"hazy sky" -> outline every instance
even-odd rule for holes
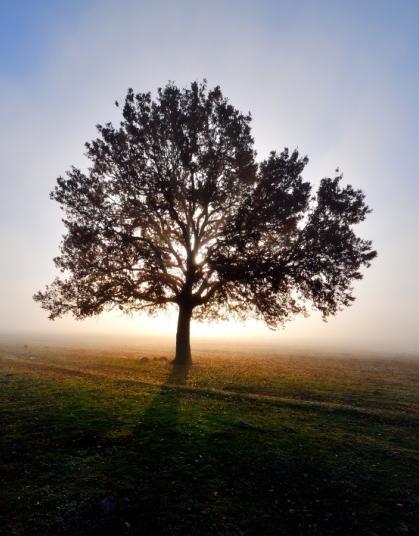
[[[48,197],[56,178],[72,164],[84,166],[83,143],[95,135],[94,125],[119,118],[113,102],[124,97],[127,87],[148,92],[172,79],[181,86],[206,77],[210,85],[219,84],[235,106],[253,113],[253,130],[260,159],[270,150],[297,147],[311,159],[304,176],[315,183],[339,166],[346,181],[364,189],[373,212],[359,231],[364,237],[372,238],[379,255],[356,288],[356,304],[324,324],[317,313],[288,324],[275,334],[258,323],[193,324],[193,334],[269,338],[281,342],[325,343],[380,350],[419,351],[419,2],[413,1],[248,1],[85,1],[0,0],[1,187],[0,192],[0,331],[100,332],[175,333],[175,319],[168,315],[151,320],[141,317],[127,319],[116,312],[80,323],[68,318],[51,323],[30,296],[54,278],[55,270],[51,258],[57,254],[62,228],[59,209]]]

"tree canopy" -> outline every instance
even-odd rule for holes
[[[326,318],[354,301],[352,282],[362,277],[361,267],[368,267],[376,254],[370,241],[357,236],[353,228],[370,213],[362,191],[342,183],[342,175],[322,179],[316,191],[301,176],[309,159],[295,151],[271,152],[266,159],[258,162],[251,133],[251,116],[240,112],[224,97],[219,86],[209,90],[205,81],[183,89],[170,82],[155,95],[128,90],[119,127],[110,123],[98,125],[99,137],[86,145],[86,153],[91,163],[86,172],[74,167],[58,180],[51,196],[64,209],[66,233],[62,240],[60,255],[54,260],[62,275],[43,291],[34,296],[53,319],[67,313],[82,318],[101,313],[104,309],[117,307],[126,312],[144,310],[152,313],[171,304],[179,306],[179,316],[176,361],[190,361],[189,322],[192,315],[197,319],[228,317],[233,313],[243,317],[251,315],[262,319],[274,328],[289,318],[313,306]]]

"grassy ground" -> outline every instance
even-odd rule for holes
[[[0,533],[11,535],[129,534],[206,535],[347,535],[419,534],[419,361],[277,356],[263,358],[198,356],[192,370],[174,370],[169,363],[152,354],[97,352],[72,349],[3,346],[0,350],[0,494]]]

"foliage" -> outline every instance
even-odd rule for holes
[[[123,108],[123,120],[117,128],[110,123],[97,127],[101,136],[85,146],[92,166],[85,172],[73,167],[58,183],[51,195],[64,209],[66,232],[55,264],[64,274],[43,292],[38,292],[35,297],[54,319],[69,312],[80,319],[116,306],[125,311],[140,310],[155,311],[172,303],[188,310],[184,324],[188,324],[193,309],[195,318],[215,318],[232,313],[261,317],[273,328],[294,314],[305,312],[309,303],[326,317],[353,302],[352,281],[361,278],[361,269],[375,257],[370,241],[359,238],[352,227],[363,221],[369,211],[361,191],[341,184],[342,177],[324,178],[315,194],[301,175],[308,160],[294,151],[272,152],[266,160],[257,163],[250,126],[251,117],[236,110],[223,95],[219,87],[208,89],[205,83],[191,83],[190,88],[180,89],[172,83],[159,90],[154,101],[150,93],[135,93],[129,89]]]

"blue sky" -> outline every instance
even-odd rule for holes
[[[14,78],[28,78],[36,75],[48,56],[49,49],[53,44],[55,32],[64,25],[68,27],[77,23],[83,13],[83,6],[87,3],[77,0],[65,1],[43,0],[1,0],[0,65],[2,76]]]
[[[59,211],[47,197],[57,177],[72,164],[84,166],[83,143],[95,135],[95,123],[119,119],[113,101],[122,98],[128,86],[140,91],[153,90],[171,79],[182,85],[206,77],[211,85],[219,84],[236,107],[252,111],[254,136],[261,159],[270,150],[296,146],[311,159],[304,176],[315,183],[339,166],[346,181],[364,189],[374,213],[358,232],[373,239],[380,256],[355,289],[356,304],[324,325],[316,314],[307,319],[299,319],[274,335],[260,324],[211,326],[193,325],[197,335],[254,336],[278,342],[295,341],[317,344],[332,342],[338,346],[419,352],[418,314],[419,310],[419,157],[419,2],[343,1],[328,2],[234,1],[197,2],[189,1],[9,1],[1,0],[0,41],[1,192],[0,203],[0,248],[4,253],[0,269],[0,330],[75,331],[174,332],[174,319],[169,315],[152,321],[141,318],[122,319],[115,313],[81,323],[66,319],[50,324],[30,296],[55,276],[51,258],[56,255],[62,229]]]

